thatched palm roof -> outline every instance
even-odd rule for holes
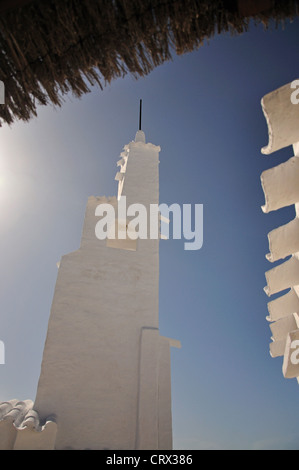
[[[78,97],[89,91],[89,85],[97,84],[101,87],[112,80],[128,73],[132,74],[137,78],[147,74],[155,67],[170,59],[172,49],[178,54],[194,50],[214,34],[229,31],[234,34],[246,31],[251,17],[267,25],[272,18],[278,22],[297,15],[299,0],[286,0],[282,2],[274,0],[40,0],[0,0],[0,79],[5,85],[5,105],[0,105],[0,119],[10,124],[17,119],[28,120],[36,114],[36,104],[48,104],[61,105],[63,95],[70,91]]]

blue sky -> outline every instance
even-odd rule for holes
[[[97,87],[79,100],[69,96],[61,109],[39,107],[38,119],[1,128],[0,161],[0,236],[1,258],[0,271],[1,307],[0,339],[5,343],[6,365],[0,365],[0,400],[35,398],[47,326],[57,272],[56,261],[79,246],[87,198],[92,195],[117,195],[116,162],[124,145],[134,138],[138,125],[139,98],[143,98],[143,127],[148,141],[161,146],[160,161],[160,203],[204,204],[204,245],[199,251],[184,251],[183,240],[160,241],[160,334],[181,340],[182,350],[172,349],[172,388],[174,448],[179,449],[299,449],[299,387],[296,380],[284,380],[281,370],[282,358],[272,359],[269,354],[270,330],[266,320],[268,298],[262,289],[266,283],[264,273],[273,266],[264,258],[268,250],[267,232],[294,218],[294,208],[287,208],[268,214],[263,214],[264,197],[260,181],[261,172],[292,157],[291,147],[265,157],[260,150],[268,141],[267,125],[259,102],[265,94],[299,77],[297,60],[299,51],[299,19],[292,23],[266,31],[252,24],[248,33],[233,37],[228,34],[215,37],[197,51],[178,57],[157,68],[148,76],[137,81],[130,76],[114,81],[102,91]]]

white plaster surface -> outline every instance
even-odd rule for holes
[[[299,284],[299,261],[294,255],[290,259],[266,272],[265,274],[267,282],[267,286],[265,288],[266,293],[270,296],[281,291],[285,289],[290,288],[295,285]]]
[[[270,253],[267,255],[267,259],[272,262],[285,258],[290,255],[294,253],[299,252],[299,218],[295,217],[291,222],[275,229],[268,234],[268,237]]]
[[[271,324],[270,323],[270,328],[272,332],[274,342],[275,341],[280,341],[284,340],[287,336],[289,332],[299,328],[299,318],[296,312],[292,314],[282,318]]]
[[[269,346],[270,352],[271,357],[276,358],[274,357],[279,357],[284,356],[286,342],[286,338],[282,340],[274,341],[274,340],[271,342]]]
[[[299,201],[299,158],[296,155],[287,161],[271,169],[264,171],[261,176],[261,180],[265,196],[266,202],[262,208],[264,212],[267,212],[279,209],[294,204]]]
[[[291,86],[291,82],[264,96],[261,102],[262,107],[268,126],[269,141],[267,146],[263,147],[261,151],[265,154],[270,154],[276,151],[293,144],[299,142],[299,128],[298,124],[299,120],[299,106],[292,103],[291,97],[294,90]]]
[[[299,312],[299,299],[293,287],[287,293],[268,303],[269,321],[274,321],[295,312]]]

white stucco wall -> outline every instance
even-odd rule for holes
[[[159,336],[158,304],[159,290],[159,240],[137,240],[137,251],[109,247],[105,240],[98,240],[95,235],[96,218],[95,211],[98,204],[110,202],[116,206],[117,199],[91,197],[88,201],[84,223],[81,245],[77,251],[63,256],[60,262],[44,351],[40,376],[34,408],[42,419],[53,413],[57,424],[56,449],[124,449],[147,448],[157,449],[161,445],[172,448],[169,340]],[[126,195],[128,204],[139,202],[146,205],[159,202],[159,147],[144,143],[143,135],[138,132],[136,140],[125,147],[125,153],[121,160],[121,168],[124,176],[118,179],[120,187],[118,195]]]

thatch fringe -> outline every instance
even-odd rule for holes
[[[10,125],[15,119],[28,120],[37,113],[37,104],[45,105],[49,103],[60,106],[66,93],[71,92],[78,97],[90,91],[89,85],[97,84],[102,87],[114,79],[130,73],[136,78],[146,75],[157,66],[170,59],[172,49],[178,54],[192,51],[216,33],[228,31],[233,34],[240,34],[248,29],[249,17],[241,14],[245,0],[44,0],[40,1],[23,2],[23,6],[5,10],[0,16],[0,79],[5,83],[5,105],[0,105],[0,118]],[[252,15],[256,22],[262,22],[267,26],[270,20],[274,19],[277,24],[286,19],[297,16],[299,0],[286,0],[282,2],[274,0],[263,0],[266,9]]]

